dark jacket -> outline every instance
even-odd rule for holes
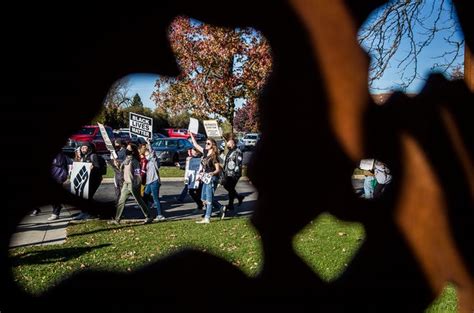
[[[54,159],[53,160],[51,170],[51,174],[54,179],[57,183],[62,184],[67,180],[69,170],[68,165],[68,160],[66,156],[62,153],[58,153]]]
[[[224,167],[224,175],[228,177],[232,177],[237,178],[241,177],[242,173],[242,168],[243,154],[241,150],[237,148],[236,148],[232,150],[229,150],[225,158]]]

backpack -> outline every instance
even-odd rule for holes
[[[93,154],[97,159],[97,163],[99,164],[98,171],[96,172],[100,173],[101,176],[106,175],[107,171],[107,164],[105,160],[102,156],[97,154]]]

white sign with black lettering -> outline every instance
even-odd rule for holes
[[[107,149],[111,152],[111,156],[113,159],[117,159],[117,155],[115,150],[103,124],[99,123],[97,123],[99,127],[101,135],[103,139]]]
[[[88,200],[90,175],[92,163],[84,162],[73,162],[70,180],[71,183],[70,187],[73,194]]]
[[[129,117],[129,125],[130,135],[134,134],[140,137],[142,137],[147,138],[151,140],[152,139],[153,129],[153,119],[149,117],[130,112]]]
[[[203,123],[207,136],[208,137],[214,138],[218,138],[221,137],[221,133],[218,125],[217,120],[204,120]]]
[[[187,183],[189,189],[197,189],[199,188],[199,184],[198,175],[201,169],[201,159],[199,158],[191,158],[186,161],[185,175],[185,183]]]

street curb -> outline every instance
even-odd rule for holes
[[[181,177],[162,177],[161,180],[163,182],[183,182],[185,178]],[[103,178],[102,183],[108,184],[113,183],[114,183],[114,178]],[[249,181],[248,177],[242,177],[241,176],[240,181]]]

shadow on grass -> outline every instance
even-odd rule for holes
[[[101,244],[101,245],[86,247],[76,247],[68,248],[52,249],[40,251],[31,251],[21,254],[14,256],[11,258],[13,266],[31,265],[38,264],[47,264],[61,262],[65,262],[71,259],[77,258],[82,255],[91,251],[104,248],[109,246],[112,244]]]
[[[106,231],[117,230],[127,228],[140,226],[144,226],[143,223],[138,220],[136,221],[138,222],[132,222],[124,224],[120,224],[120,226],[115,226],[105,225],[105,223],[103,228],[96,229],[89,231],[71,234],[68,234],[68,237],[74,237],[87,235],[99,233]]]

